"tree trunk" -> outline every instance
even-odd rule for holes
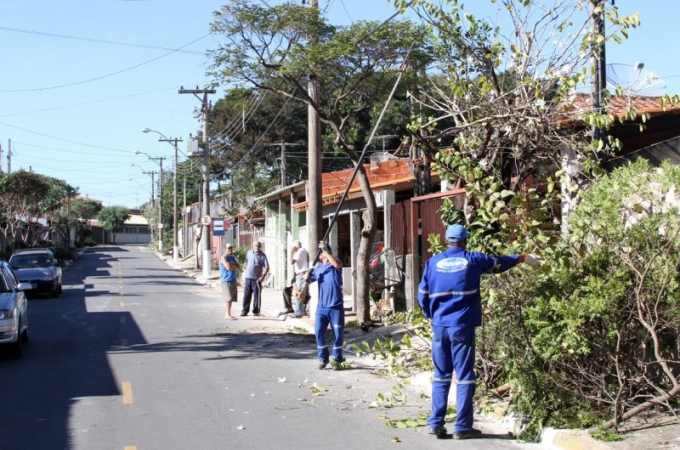
[[[370,314],[369,280],[368,275],[370,254],[376,231],[377,206],[373,192],[370,186],[364,165],[359,162],[359,168],[357,176],[366,204],[366,209],[362,215],[363,225],[361,232],[361,237],[356,262],[357,308],[357,315],[362,324],[369,323],[371,319]]]

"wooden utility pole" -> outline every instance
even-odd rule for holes
[[[167,158],[163,157],[149,157],[149,159],[159,164],[160,170],[158,184],[159,202],[158,200],[159,207],[159,211],[157,228],[158,232],[158,250],[162,252],[162,202],[163,188],[163,160]]]
[[[10,174],[11,174],[11,164],[12,150],[11,139],[9,139],[8,142],[7,162],[7,173]]]
[[[177,201],[178,191],[177,187],[178,153],[178,143],[184,141],[180,138],[172,138],[168,139],[164,138],[159,138],[159,142],[166,142],[171,143],[174,147],[174,159],[173,182],[173,261],[178,261],[179,257],[178,229],[177,225],[178,219],[178,208]]]
[[[210,109],[210,105],[208,101],[208,94],[213,94],[217,91],[213,89],[184,89],[182,86],[179,91],[180,94],[194,94],[201,102],[201,107],[203,126],[203,154],[202,163],[203,193],[202,216],[202,230],[201,234],[203,254],[203,276],[206,280],[210,277],[212,262],[210,246],[210,225],[207,221],[210,215],[209,172],[210,150],[210,144],[208,136],[208,121]],[[203,97],[199,97],[201,93]]]
[[[314,74],[310,74],[308,82],[308,94],[310,98],[310,103],[308,106],[308,181],[307,185],[308,207],[307,215],[308,237],[308,245],[312,248],[316,246],[323,236],[323,231],[322,224],[323,214],[321,201],[322,197],[322,188],[321,184],[322,176],[321,147],[321,123],[316,108],[320,102],[320,87],[318,77]],[[309,6],[318,9],[318,0],[309,0]]]
[[[281,188],[285,187],[287,184],[286,180],[287,176],[286,171],[286,163],[285,150],[287,146],[291,146],[302,145],[302,144],[289,143],[285,142],[282,142],[278,144],[269,144],[269,146],[280,146],[281,151],[280,152],[280,157],[278,158],[280,162],[280,172]]]
[[[592,109],[600,113],[604,113],[604,91],[606,87],[606,63],[605,44],[603,39],[600,44],[596,38],[591,45],[591,99]],[[605,0],[597,0],[597,3],[591,3],[591,15],[590,19],[591,25],[591,33],[595,36],[602,36],[604,39],[605,31],[604,16]],[[606,138],[604,130],[593,125],[592,134],[593,140],[602,139]]]
[[[156,172],[154,171],[143,171],[144,174],[147,174],[151,176],[151,202],[152,206],[155,205],[155,198],[154,194],[155,190],[154,184],[155,186],[155,176]]]

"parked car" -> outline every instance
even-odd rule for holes
[[[28,318],[27,311],[28,303],[24,291],[31,289],[30,283],[20,283],[12,271],[8,263],[0,261],[0,345],[10,347],[11,356],[19,359],[22,355],[22,344],[28,342],[29,338]]]
[[[19,281],[31,284],[31,289],[25,293],[30,294],[34,293],[38,294],[43,293],[51,294],[52,297],[58,297],[62,291],[62,272],[61,268],[57,266],[57,261],[51,251],[45,248],[31,249],[18,250],[9,258],[9,264]]]

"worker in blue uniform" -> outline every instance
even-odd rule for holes
[[[342,353],[344,342],[344,307],[342,287],[342,262],[334,256],[330,245],[322,241],[319,245],[320,253],[320,264],[316,265],[311,272],[309,281],[318,283],[318,303],[315,316],[315,332],[317,344],[317,351],[319,362],[318,369],[323,369],[329,364],[332,355],[334,369],[339,369],[341,363],[345,361]],[[333,346],[330,355],[326,340],[326,331],[330,323],[334,336]]]
[[[475,328],[481,325],[482,312],[481,308],[480,279],[483,274],[488,272],[499,273],[507,270],[524,261],[533,266],[538,265],[538,258],[526,253],[497,257],[478,252],[466,251],[467,239],[470,234],[464,226],[456,224],[448,227],[444,235],[449,245],[447,250],[429,259],[426,263],[418,292],[418,300],[424,314],[432,322],[432,356],[434,367],[434,378],[432,386],[432,410],[428,423],[431,433],[439,439],[449,437],[444,423],[452,377],[455,370],[457,382],[456,395],[457,413],[453,439],[466,439],[482,437],[482,431],[473,428],[473,398],[476,386],[475,366]]]

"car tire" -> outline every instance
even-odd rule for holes
[[[28,343],[30,339],[28,327],[21,335],[21,339],[22,343]]]
[[[10,356],[13,358],[18,359],[22,357],[23,355],[22,341],[23,341],[22,335],[21,334],[17,336],[17,341],[14,343],[10,345]],[[19,329],[21,329],[21,322],[19,325]]]
[[[59,286],[56,286],[54,290],[52,291],[52,295],[51,293],[52,298],[56,298],[59,297],[60,293],[60,291]]]
[[[58,288],[59,294],[62,294],[63,292],[63,287],[61,283],[60,283]]]

